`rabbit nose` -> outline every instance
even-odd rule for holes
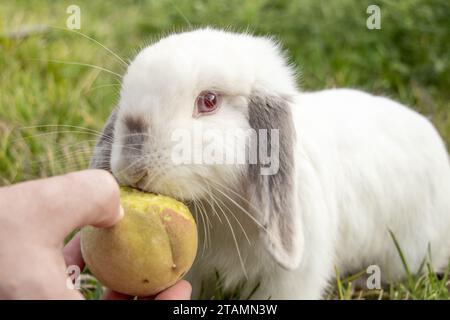
[[[116,171],[115,175],[120,184],[128,185],[133,187],[137,187],[147,180],[149,173],[148,169],[144,168],[141,166],[134,165],[124,164],[124,168]]]

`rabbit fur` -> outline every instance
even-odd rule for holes
[[[230,292],[239,288],[241,298],[266,299],[318,299],[323,297],[337,270],[343,275],[364,270],[371,264],[380,267],[382,283],[402,279],[406,273],[389,231],[394,234],[412,271],[416,271],[431,251],[432,264],[438,271],[446,267],[450,257],[450,168],[448,155],[443,141],[430,121],[416,112],[388,98],[376,96],[353,89],[333,89],[314,92],[302,92],[297,88],[296,73],[277,42],[270,38],[206,28],[170,35],[143,49],[130,64],[123,79],[118,106],[113,111],[95,148],[90,167],[110,170],[120,183],[151,192],[165,194],[187,202],[197,219],[200,241],[196,262],[187,276],[192,283],[194,298],[210,298],[214,293],[218,273],[223,291]],[[200,126],[201,130],[256,129],[276,129],[279,133],[279,162],[276,174],[262,175],[263,164],[212,164],[190,163],[175,165],[171,159],[174,130],[182,129],[189,134]],[[220,95],[218,112],[198,117],[192,117],[197,95],[207,89]],[[224,142],[213,135],[208,141],[221,146]],[[193,146],[191,151],[194,155],[202,152]]]

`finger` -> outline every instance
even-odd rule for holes
[[[27,212],[27,217],[50,233],[55,235],[60,241],[73,230],[85,225],[93,225],[101,227],[107,227],[116,223],[123,215],[119,202],[119,187],[111,174],[103,170],[85,170],[46,179],[27,182],[8,187],[8,192],[15,205],[22,206],[21,210]],[[23,201],[17,202],[19,196]]]
[[[66,265],[67,266],[75,265],[79,267],[81,271],[82,269],[83,271],[85,264],[81,253],[80,240],[80,233],[77,233],[67,244],[64,248],[63,250],[63,254]]]
[[[82,299],[83,297],[75,287],[69,285],[70,281],[64,267],[64,261],[61,253],[49,248],[41,248],[29,243],[21,244],[21,248],[16,247],[16,255],[11,257],[11,254],[2,252],[2,258],[6,259],[4,266],[10,266],[1,269],[2,276],[0,282],[0,296],[4,299],[24,299],[28,300],[43,299]]]
[[[106,288],[103,293],[102,298],[104,300],[132,300],[134,297],[114,291],[108,288]]]
[[[162,292],[155,297],[155,300],[190,300],[192,291],[192,287],[191,287],[190,283],[185,280],[180,280],[178,283]]]

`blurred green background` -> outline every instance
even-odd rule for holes
[[[237,31],[249,30],[256,34],[270,34],[281,40],[301,73],[300,84],[305,91],[334,87],[353,87],[393,97],[430,117],[448,142],[450,141],[450,2],[445,0],[363,1],[345,0],[323,1],[314,0],[286,1],[255,0],[251,1],[232,0],[206,1],[75,1],[14,1],[0,0],[0,185],[37,177],[47,176],[86,166],[91,146],[96,137],[89,129],[100,129],[118,96],[117,77],[87,66],[63,64],[62,62],[79,62],[104,67],[121,74],[124,70],[114,57],[99,46],[78,34],[51,27],[65,28],[69,14],[65,11],[70,4],[77,4],[81,10],[81,32],[96,39],[124,58],[131,59],[139,48],[166,33],[207,25],[232,28]],[[381,9],[381,30],[366,29],[367,6],[376,3]],[[55,125],[79,126],[84,128],[59,127]]]
[[[272,35],[281,40],[301,74],[299,86],[304,90],[315,90],[333,87],[352,87],[392,97],[414,108],[432,120],[449,145],[450,139],[450,0],[363,1],[353,0],[320,1],[316,0],[282,1],[256,0],[252,1],[232,0],[204,1],[199,0],[165,1],[16,1],[0,0],[0,186],[28,179],[49,176],[86,167],[96,135],[118,98],[118,80],[114,75],[80,63],[99,66],[120,74],[124,72],[123,66],[109,53],[97,44],[76,33],[64,30],[69,14],[65,11],[70,4],[77,4],[81,10],[81,32],[97,40],[125,59],[131,59],[141,47],[168,33],[207,25],[241,31],[247,30],[259,35]],[[367,8],[371,4],[377,4],[381,9],[381,30],[370,30],[366,28]]]

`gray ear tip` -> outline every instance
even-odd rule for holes
[[[271,255],[278,265],[285,269],[290,271],[298,269],[301,263],[301,259],[302,255],[299,248],[296,245],[295,248],[300,251],[288,252],[282,249],[279,245],[277,245],[272,241],[268,238],[265,239],[266,247]]]
[[[276,262],[283,268],[290,271],[298,269],[300,265],[300,256],[298,255],[293,256],[295,257],[289,256],[283,255],[285,254],[280,255],[273,252],[271,253]]]

